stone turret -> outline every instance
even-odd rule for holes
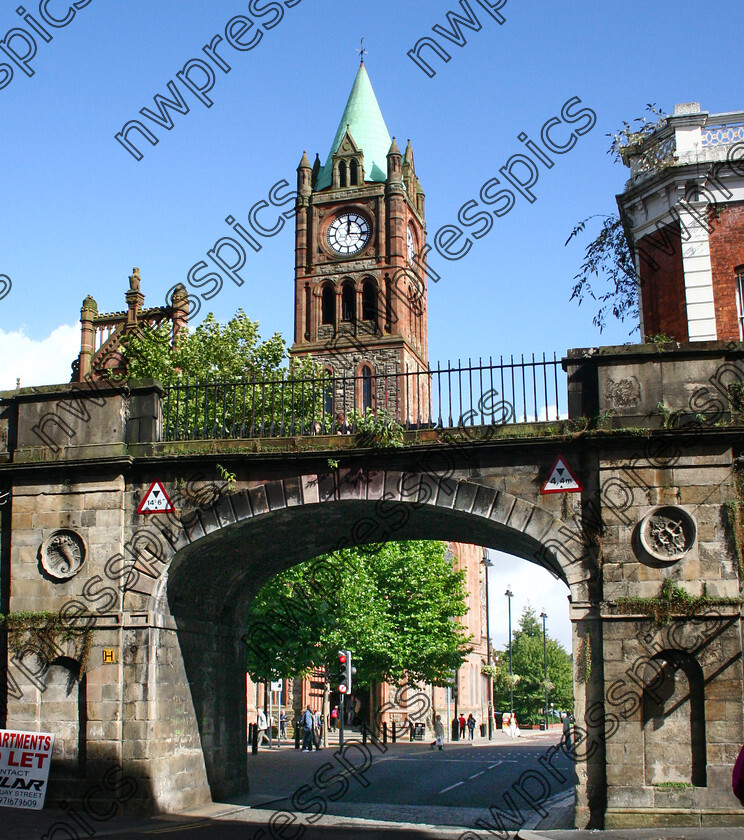
[[[188,296],[184,284],[178,284],[174,289],[170,306],[144,308],[145,295],[140,291],[141,275],[137,267],[129,277],[129,288],[125,295],[128,310],[111,313],[99,313],[97,303],[90,294],[84,299],[81,311],[81,347],[79,355],[72,366],[72,382],[95,381],[108,378],[113,375],[120,376],[126,372],[126,361],[121,351],[122,343],[125,336],[146,326],[155,327],[167,320],[172,324],[171,336],[174,343],[180,332],[187,327],[189,312]]]

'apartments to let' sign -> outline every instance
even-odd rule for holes
[[[54,740],[54,734],[4,730],[0,730],[0,806],[41,810],[44,805]]]

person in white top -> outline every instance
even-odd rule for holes
[[[258,746],[261,746],[264,740],[269,744],[269,748],[271,748],[271,743],[268,737],[267,731],[268,727],[266,716],[263,709],[259,709],[257,718],[258,734]]]

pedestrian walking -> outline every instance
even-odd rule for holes
[[[474,732],[476,725],[476,720],[471,712],[467,720],[467,726],[469,733],[469,738],[471,741],[474,740]]]
[[[280,718],[280,737],[287,739],[287,729],[288,717],[285,711],[282,711]]]
[[[521,736],[521,732],[518,725],[517,721],[516,714],[512,714],[510,718],[509,725],[509,735],[514,739]]]
[[[563,736],[565,743],[566,747],[571,747],[571,718],[568,713],[563,716]]]
[[[259,709],[257,717],[258,737],[258,746],[261,746],[264,740],[268,743],[270,749],[271,747],[271,743],[267,733],[268,723],[263,709]]]
[[[302,750],[304,752],[312,752],[314,721],[313,713],[309,704],[300,717],[300,724],[303,737]]]
[[[320,744],[322,737],[322,726],[323,722],[321,713],[317,712],[314,717],[313,741],[316,751],[320,751]]]
[[[458,720],[459,726],[459,736],[461,740],[464,740],[465,734],[465,730],[467,722],[465,716],[461,713]]]
[[[334,706],[331,711],[330,716],[330,727],[331,731],[336,731],[338,718],[338,707]]]
[[[432,750],[437,746],[439,750],[443,750],[444,738],[445,731],[443,723],[441,719],[441,715],[437,715],[434,723],[435,741],[430,745]]]

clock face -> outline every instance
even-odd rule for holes
[[[328,229],[327,238],[329,247],[336,253],[343,256],[353,255],[361,251],[369,243],[371,232],[370,225],[366,218],[359,213],[349,212],[338,215],[331,223]]]
[[[407,246],[408,260],[411,265],[414,265],[416,250],[414,235],[410,225],[407,230]]]

